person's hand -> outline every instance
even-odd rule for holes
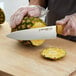
[[[21,21],[25,15],[26,17],[27,13],[30,17],[31,16],[37,17],[42,15],[41,10],[42,12],[43,8],[39,6],[34,6],[36,5],[32,6],[34,5],[29,5],[31,6],[19,8],[11,17],[10,20],[10,24],[11,28],[14,28],[21,23]]]
[[[64,26],[63,35],[65,36],[69,35],[74,36],[76,36],[76,14],[71,14],[73,15],[64,16],[66,17],[62,19],[57,21],[56,22],[57,26],[59,24],[63,26]]]

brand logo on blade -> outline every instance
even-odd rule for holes
[[[54,29],[52,28],[46,28],[42,29],[39,29],[39,31],[46,31]]]

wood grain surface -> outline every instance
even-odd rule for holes
[[[6,37],[6,35],[10,33],[10,27],[8,23],[6,21],[4,24],[0,25],[0,70],[10,74],[14,76],[70,76],[70,74],[76,70],[76,42],[73,42],[59,38],[46,40],[46,41],[42,46],[36,47],[28,47],[24,46],[17,41]],[[48,47],[56,47],[60,48],[65,49],[67,53],[65,57],[59,60],[55,61],[48,60],[43,58],[40,54],[40,52],[44,49]]]

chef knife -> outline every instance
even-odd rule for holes
[[[56,34],[57,36],[56,31],[56,26],[54,25],[55,26],[50,26],[38,28],[27,29],[13,32],[7,35],[7,37],[18,40],[38,40],[47,39],[51,39],[56,38]]]

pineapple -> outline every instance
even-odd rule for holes
[[[65,56],[66,54],[65,50],[64,50],[60,48],[53,47],[49,47],[49,48],[44,49],[41,53],[42,56],[49,59],[54,60],[60,59],[61,58]]]
[[[64,26],[66,25],[56,25],[56,28],[57,34],[63,34]]]
[[[17,27],[12,29],[12,32],[20,30],[29,29],[35,28],[44,27],[46,26],[45,22],[43,22],[40,18],[36,17],[31,17],[28,16],[24,17],[22,21]],[[25,41],[27,40],[21,40],[23,41],[19,41],[27,46],[31,45],[35,46],[39,46],[43,44],[45,40],[31,40]]]
[[[5,20],[5,15],[2,9],[0,7],[0,24],[2,24]]]

